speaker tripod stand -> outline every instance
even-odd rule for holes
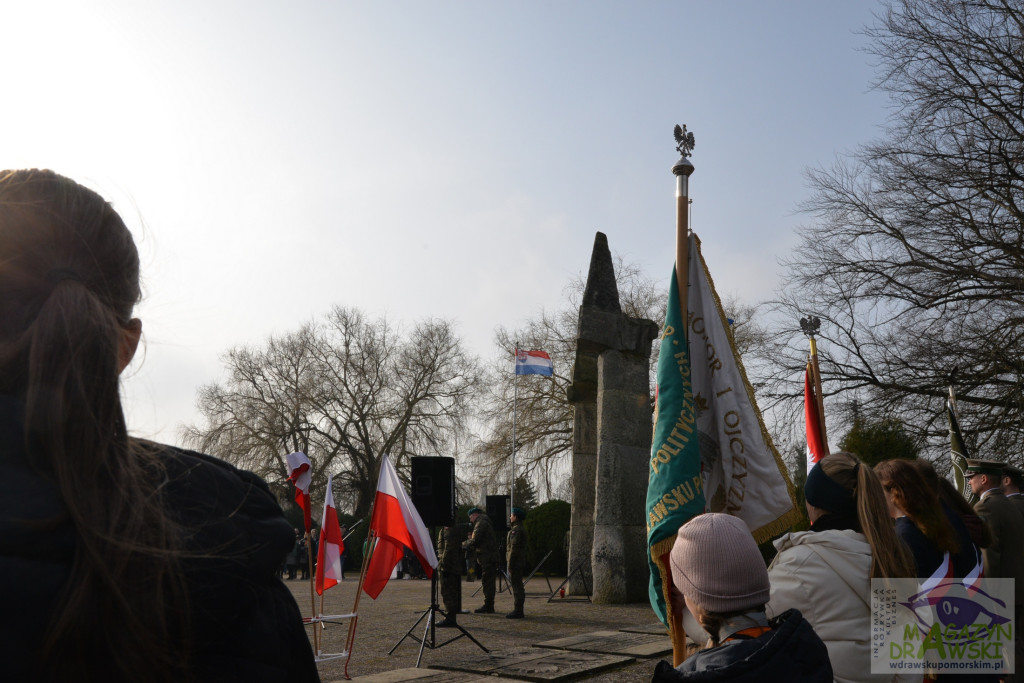
[[[416,668],[420,666],[425,648],[436,649],[443,647],[465,636],[486,653],[490,651],[480,643],[461,625],[457,623],[453,626],[460,632],[447,640],[438,644],[436,637],[436,614],[441,611],[438,602],[438,571],[434,570],[431,580],[431,602],[429,607],[417,620],[407,632],[392,648],[388,653],[390,656],[407,637],[420,642],[419,652],[416,663]],[[425,618],[426,622],[422,638],[413,633]]]

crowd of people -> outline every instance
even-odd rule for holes
[[[137,350],[143,325],[132,313],[140,294],[138,254],[131,235],[114,209],[100,195],[52,171],[0,171],[0,577],[0,655],[6,680],[318,681],[316,665],[295,599],[280,578],[283,557],[288,578],[308,578],[310,548],[285,519],[275,498],[261,478],[206,455],[128,437],[118,380]],[[1015,580],[1015,624],[1024,623],[1024,501],[1020,471],[994,461],[970,460],[966,476],[979,502],[973,507],[925,462],[887,461],[870,468],[851,453],[828,454],[810,471],[804,491],[811,530],[787,534],[776,542],[777,555],[767,568],[743,522],[724,514],[702,514],[680,528],[671,555],[673,609],[686,618],[691,634],[705,631],[709,645],[676,667],[659,663],[654,681],[721,680],[868,681],[916,676],[870,675],[870,581],[874,578],[977,576]],[[472,508],[470,536],[462,543],[453,526],[443,528],[438,539],[445,627],[457,625],[465,553],[479,566],[484,600],[477,613],[493,613],[498,562],[497,536],[485,512]],[[514,605],[509,619],[524,618],[525,510],[512,508],[506,544],[506,564]],[[1024,664],[1017,635],[1017,661]]]
[[[851,453],[837,452],[826,456],[810,470],[804,490],[810,530],[786,534],[774,543],[778,553],[766,569],[747,527],[735,517],[710,513],[698,516],[680,528],[671,554],[673,610],[682,614],[687,633],[704,635],[710,647],[685,659],[676,669],[662,661],[655,670],[654,681],[740,681],[771,680],[855,682],[921,680],[923,673],[871,674],[871,579],[1002,578],[1015,580],[1014,624],[1020,624],[1024,581],[1024,497],[1020,496],[1021,470],[994,461],[968,460],[966,478],[979,501],[973,508],[924,461],[887,460],[871,468]],[[931,678],[994,682],[1020,680],[1019,674],[951,674],[931,672]],[[1023,662],[1020,635],[1014,630],[1016,662]]]

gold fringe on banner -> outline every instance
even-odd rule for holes
[[[802,520],[802,514],[798,511],[794,486],[783,461],[764,423],[763,417],[755,399],[755,392],[749,381],[734,339],[733,334],[712,277],[702,254],[700,238],[694,233],[695,246],[703,271],[707,278],[715,304],[723,326],[728,332],[730,347],[751,405],[755,410],[764,443],[768,447],[785,482],[792,506],[788,512],[773,522],[753,530],[752,534],[756,542],[760,544],[787,531],[794,524]]]

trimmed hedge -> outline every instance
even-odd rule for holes
[[[570,525],[571,503],[559,500],[551,500],[527,511],[524,527],[527,535],[527,556],[531,570],[551,550],[551,555],[538,572],[564,576],[568,569],[566,541]]]

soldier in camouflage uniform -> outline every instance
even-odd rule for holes
[[[525,591],[523,581],[523,574],[526,569],[526,535],[523,525],[526,514],[524,510],[514,506],[509,518],[510,528],[507,537],[506,556],[510,587],[514,598],[514,610],[505,616],[510,619],[524,618]]]
[[[481,576],[484,595],[484,605],[476,609],[475,613],[494,613],[495,586],[498,560],[496,536],[492,525],[487,515],[479,507],[474,507],[468,513],[473,526],[469,539],[463,545],[464,549],[475,552],[476,560],[481,567]]]
[[[438,566],[442,600],[444,605],[446,617],[443,621],[437,623],[436,627],[453,627],[457,625],[456,615],[460,613],[462,592],[461,583],[461,575],[464,562],[462,548],[459,542],[457,529],[453,526],[445,526],[438,533],[438,554],[439,562]]]

